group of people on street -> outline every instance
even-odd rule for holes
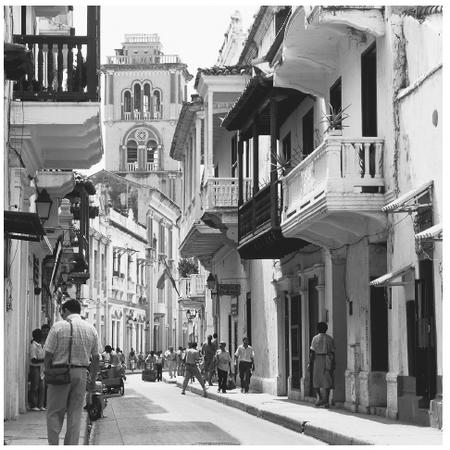
[[[125,357],[119,348],[114,349],[108,344],[100,356],[98,337],[95,327],[81,317],[81,303],[75,299],[69,299],[60,306],[60,312],[63,319],[57,322],[49,329],[49,325],[33,330],[29,353],[30,367],[30,410],[47,410],[47,435],[49,444],[57,445],[66,414],[67,422],[64,445],[77,445],[79,440],[82,411],[87,392],[95,392],[97,375],[99,370],[100,357],[106,365],[125,369]],[[161,381],[163,362],[167,361],[170,378],[184,374],[181,394],[185,394],[186,387],[191,379],[197,378],[201,385],[205,396],[207,396],[207,384],[213,386],[213,375],[217,370],[218,392],[226,393],[228,376],[234,376],[235,366],[239,371],[241,392],[245,393],[249,392],[250,378],[255,369],[255,355],[248,338],[244,337],[234,355],[234,366],[232,357],[226,349],[226,342],[221,340],[217,346],[217,335],[213,336],[209,335],[201,350],[197,349],[197,342],[190,342],[187,350],[180,346],[176,352],[172,346],[164,353],[151,351],[144,360],[144,364],[151,364],[158,372],[157,378]],[[334,387],[335,347],[333,338],[326,333],[328,328],[326,322],[318,322],[317,333],[311,341],[309,366],[312,383],[316,396],[316,406],[329,407],[331,389]],[[53,367],[66,367],[71,378],[63,384],[44,384],[45,371]],[[199,362],[203,357],[205,378],[200,371]]]

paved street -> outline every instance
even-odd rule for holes
[[[139,373],[127,377],[124,397],[111,397],[104,412],[105,417],[94,424],[91,443],[95,445],[115,445],[159,444],[224,445],[324,445],[320,441],[250,415],[237,409],[226,406],[211,399],[205,398],[190,392],[188,388],[184,397],[176,384],[143,382]],[[215,392],[218,388],[214,386],[208,389]]]

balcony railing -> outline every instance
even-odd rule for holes
[[[166,64],[176,64],[181,62],[181,61],[178,55],[161,55],[157,56],[151,55],[142,56],[130,55],[125,56],[119,55],[113,56],[107,56],[107,64],[122,65],[143,65]]]
[[[31,61],[29,73],[14,85],[14,98],[31,101],[45,100],[78,102],[85,101],[99,101],[98,87],[99,83],[98,73],[99,65],[99,38],[98,34],[99,7],[88,6],[87,24],[88,36],[54,35],[13,35],[13,42],[24,45],[30,51]]]
[[[162,118],[162,109],[163,111],[162,104],[157,110],[156,108],[152,111],[126,111],[122,110],[122,120],[127,121],[153,120],[158,120]]]
[[[382,193],[384,189],[383,166],[383,140],[372,137],[353,139],[338,137],[329,137],[310,155],[298,165],[283,179],[284,209],[286,218],[313,203],[316,198],[324,192],[353,193]]]
[[[205,295],[205,291],[206,281],[205,276],[198,274],[193,274],[186,278],[181,278],[179,282],[180,292],[180,296],[183,298],[202,297]]]
[[[137,171],[138,169],[138,165],[137,161],[135,162],[127,162],[126,168],[127,166],[127,171]]]
[[[145,170],[148,171],[154,171],[158,170],[158,166],[157,163],[153,162],[147,162],[145,165]]]
[[[205,209],[213,209],[219,207],[238,207],[238,178],[211,178],[206,181],[205,202]],[[251,184],[252,180],[249,178],[244,178],[244,202],[251,197]]]
[[[278,202],[278,194],[277,190],[279,186],[278,183],[271,185],[267,185],[259,191],[248,201],[239,208],[239,241],[248,234],[256,231],[266,224],[270,224],[271,218],[271,212],[273,208],[272,202],[274,201]],[[279,211],[277,206],[277,215]]]

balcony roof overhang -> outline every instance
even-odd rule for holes
[[[200,308],[204,306],[205,306],[205,298],[201,299],[197,298],[196,299],[190,298],[179,298],[178,302],[181,307],[186,308]]]
[[[202,223],[194,223],[180,246],[180,253],[183,258],[196,257],[200,259],[210,257],[214,254],[227,243],[227,239],[224,233],[219,229],[212,228]]]
[[[309,10],[302,6],[298,6],[288,20],[283,40],[281,63],[275,68],[274,77],[274,86],[295,89],[316,96],[325,97],[329,87],[327,83],[328,75],[334,72],[338,67],[339,53],[337,47],[339,39],[343,36],[352,36],[364,41],[368,35],[378,37],[384,35],[383,7],[316,6]]]
[[[22,150],[22,157],[27,168],[34,172],[40,168],[77,169],[87,169],[100,161],[103,154],[103,149],[101,136],[100,107],[99,103],[89,102],[25,102],[13,101],[11,105],[11,127],[10,140],[13,146]]]
[[[172,141],[170,152],[170,157],[178,161],[182,160],[184,155],[186,142],[191,130],[194,125],[196,116],[198,112],[203,110],[203,102],[200,97],[191,102],[184,103],[182,107]]]
[[[39,242],[45,238],[45,232],[41,224],[40,219],[37,213],[12,211],[4,210],[4,230],[8,238],[17,240],[21,240]]]
[[[256,125],[258,135],[270,135],[270,110],[269,103],[271,98],[278,100],[278,123],[282,124],[297,106],[306,98],[306,94],[292,89],[278,88],[274,87],[273,82],[273,77],[260,74],[252,78],[244,91],[223,120],[222,126],[230,131],[235,130],[247,130],[252,124]]]

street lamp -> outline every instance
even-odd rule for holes
[[[197,312],[196,310],[192,310],[188,309],[186,312],[186,316],[189,321],[192,321],[197,316]]]
[[[38,190],[38,195],[35,201],[36,206],[36,210],[42,224],[48,220],[53,202],[45,188],[39,192]]]
[[[210,273],[206,281],[207,283],[207,287],[212,291],[216,289],[216,277],[211,273]]]

